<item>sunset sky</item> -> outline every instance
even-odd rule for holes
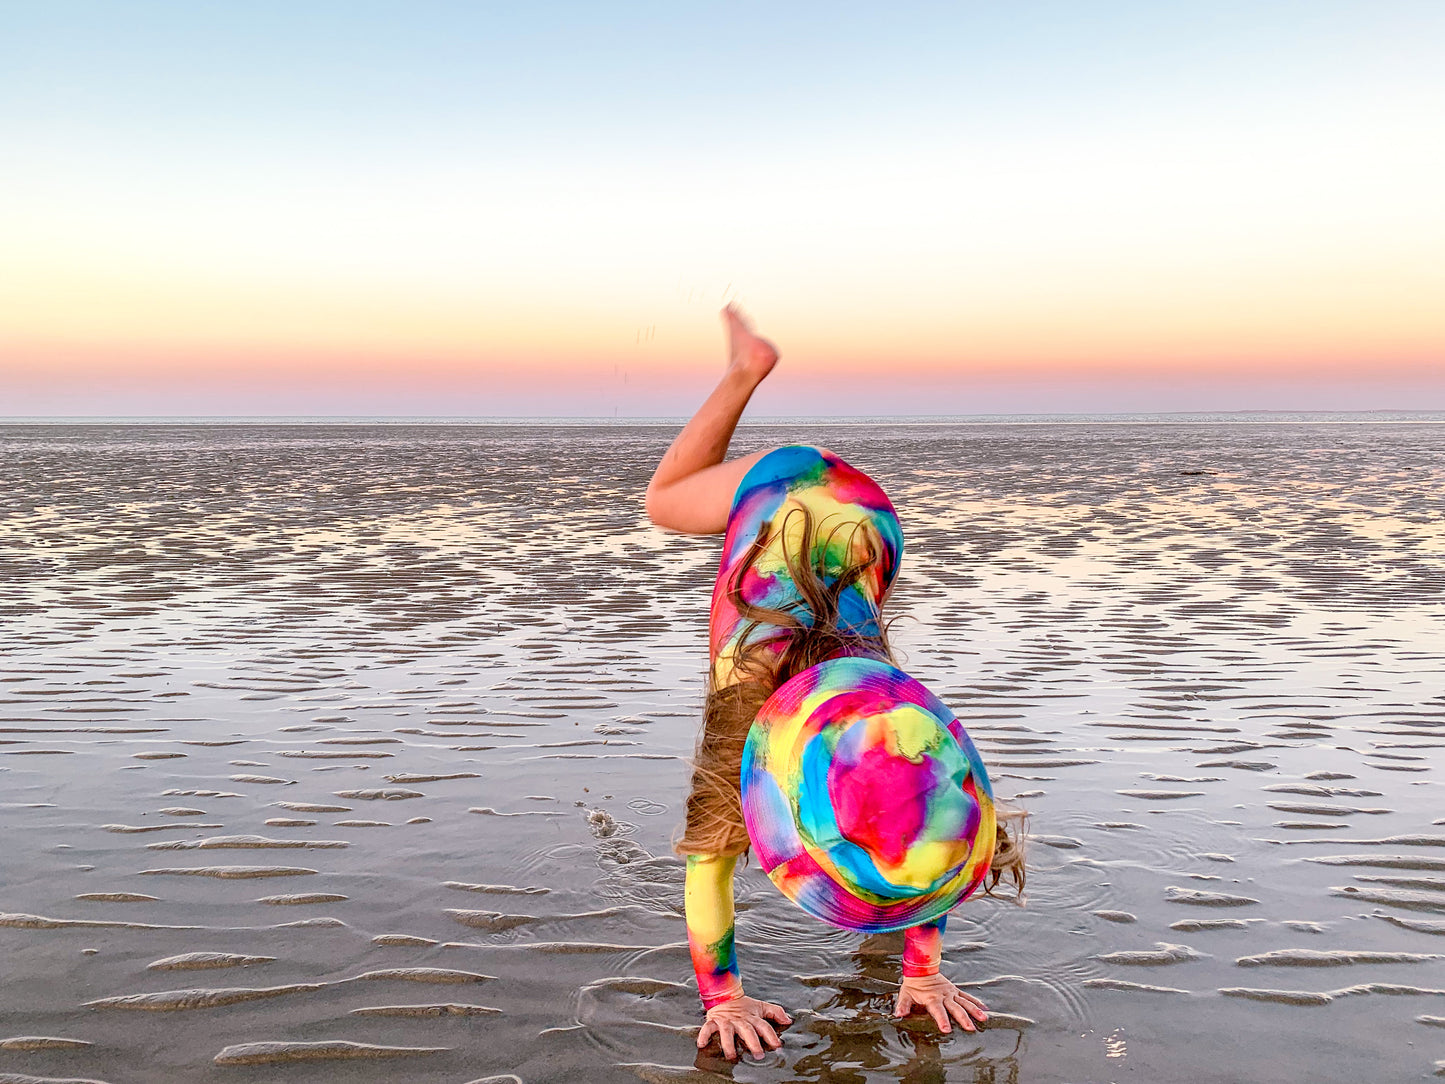
[[[722,364],[717,308],[735,298],[781,346],[784,362],[755,404],[760,415],[1287,409],[1445,409],[1445,3],[1363,2],[694,3],[268,2],[225,4],[49,0],[0,13],[0,416],[345,415],[676,415],[691,408]]]

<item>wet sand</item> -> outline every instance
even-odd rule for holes
[[[673,430],[657,427],[6,427],[0,430],[0,630],[0,1081],[638,1081],[1174,1081],[1427,1080],[1445,1057],[1445,694],[1445,425],[1052,425],[744,428],[735,451],[795,440],[826,444],[878,478],[896,499],[909,542],[892,608],[905,665],[955,708],[983,749],[1000,795],[1019,797],[1035,814],[1029,907],[970,900],[950,922],[944,968],[996,1011],[986,1032],[940,1038],[930,1023],[888,1020],[902,935],[859,938],[808,920],[752,868],[739,879],[741,965],[750,992],[784,1003],[796,1017],[781,1052],[733,1067],[692,1047],[699,1015],[684,943],[680,861],[671,855],[700,699],[706,608],[718,541],[662,536],[642,519],[641,488]]]

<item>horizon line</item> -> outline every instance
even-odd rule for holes
[[[757,415],[741,419],[739,426],[787,423],[925,424],[1039,421],[1091,421],[1164,419],[1169,421],[1284,420],[1321,422],[1361,420],[1408,423],[1445,423],[1445,410],[1378,408],[1362,410],[1244,409],[1209,411],[1163,411],[983,412],[966,414],[784,415]],[[309,425],[394,425],[417,424],[450,425],[498,425],[528,423],[607,425],[675,424],[688,421],[689,415],[654,415],[620,416],[554,414],[542,415],[270,415],[26,415],[0,416],[0,425],[253,425],[276,424]]]

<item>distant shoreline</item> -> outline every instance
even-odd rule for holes
[[[968,425],[1310,424],[1445,424],[1445,410],[1294,411],[1276,410],[1244,410],[1240,411],[1190,412],[1065,413],[889,416],[794,417],[790,416],[744,418],[742,426],[811,425],[883,425],[906,426]],[[586,417],[548,416],[486,417],[248,416],[170,416],[138,417],[39,416],[33,417],[0,417],[0,426],[42,426],[65,427],[96,426],[306,426],[311,427],[398,426],[442,426],[471,427],[528,425],[548,428],[674,426],[684,423],[685,417]]]

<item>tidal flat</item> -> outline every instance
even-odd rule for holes
[[[0,1081],[472,1082],[799,1081],[1003,1082],[1429,1080],[1445,1051],[1445,424],[747,424],[733,453],[793,442],[826,445],[885,485],[908,540],[889,614],[903,665],[953,707],[982,749],[996,792],[1031,811],[1028,906],[976,898],[952,916],[943,970],[989,1003],[994,1020],[980,1033],[939,1036],[930,1021],[890,1019],[903,937],[850,935],[807,918],[751,866],[739,875],[739,956],[747,990],[794,1013],[781,1051],[732,1065],[693,1044],[701,1016],[685,944],[681,861],[673,853],[700,708],[707,608],[720,540],[666,535],[646,523],[641,493],[676,427],[653,425],[3,425],[0,438]]]

